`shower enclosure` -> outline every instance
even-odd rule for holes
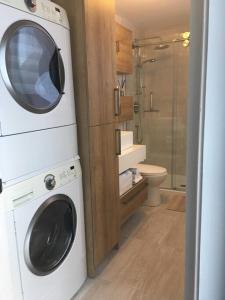
[[[134,44],[136,75],[133,82],[135,99],[134,111],[135,109],[134,127],[136,142],[147,145],[147,159],[146,163],[165,167],[168,171],[168,175],[167,180],[163,183],[163,187],[170,189],[184,190],[186,185],[186,124],[188,88],[189,33],[175,36],[175,38],[163,41],[160,37],[155,37],[148,39],[136,40]]]

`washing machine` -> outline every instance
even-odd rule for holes
[[[76,123],[75,118],[71,55],[70,32],[67,15],[64,9],[50,1],[42,0],[0,0],[0,16],[1,20],[0,33],[0,106],[0,135],[5,136],[71,125]]]
[[[1,228],[0,233],[5,227],[5,234],[1,234],[1,245],[5,244],[0,251],[0,260],[5,262],[4,277],[0,277],[2,281],[0,286],[5,287],[0,290],[0,298],[10,300],[70,300],[79,289],[86,279],[86,261],[84,219],[81,171],[79,160],[70,160],[62,165],[12,186],[5,188],[0,196],[0,218]]]

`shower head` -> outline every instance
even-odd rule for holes
[[[162,50],[167,49],[171,46],[167,44],[160,44],[158,45],[153,49],[156,50]]]

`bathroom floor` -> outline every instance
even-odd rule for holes
[[[173,211],[167,209],[167,203],[163,203],[160,207],[152,208],[144,206],[123,226],[121,247],[118,252],[116,250],[112,255],[113,257],[96,279],[88,279],[74,300],[172,300],[183,300],[184,286],[184,223],[185,213]]]

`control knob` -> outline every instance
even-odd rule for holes
[[[30,11],[35,12],[36,11],[37,1],[35,0],[25,0],[25,2],[27,6]]]
[[[55,188],[56,184],[55,176],[51,174],[50,174],[46,176],[44,180],[46,188],[46,189],[51,190],[53,190]]]

